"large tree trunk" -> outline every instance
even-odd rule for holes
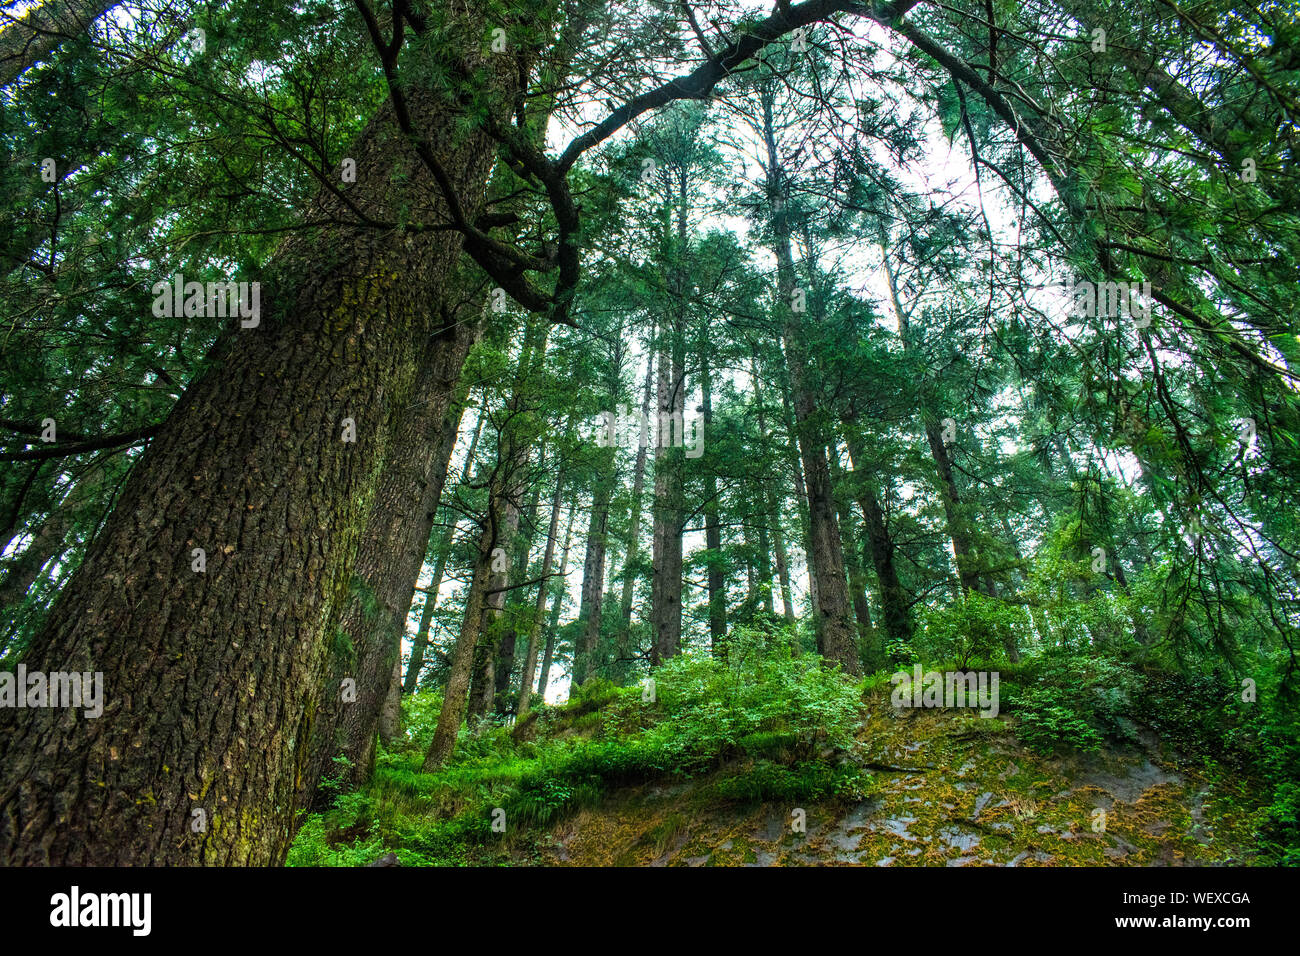
[[[674,305],[671,318],[661,330],[657,359],[657,398],[658,426],[656,430],[654,520],[653,534],[651,615],[653,636],[652,663],[656,665],[681,652],[683,543],[683,450],[671,447],[670,435],[665,433],[665,423],[672,429],[679,422],[684,431],[685,413],[684,341],[687,306],[686,222],[687,218],[684,184],[677,205],[678,262],[673,278]],[[684,170],[680,174],[683,185],[687,174]]]
[[[434,338],[422,363],[416,390],[397,416],[388,443],[389,448],[356,559],[352,596],[339,628],[347,638],[345,653],[338,654],[318,712],[316,750],[302,779],[309,803],[322,776],[331,773],[331,764],[341,768],[335,778],[343,790],[351,790],[371,777],[376,753],[375,743],[384,707],[395,691],[400,696],[401,641],[438,507],[455,438],[449,403],[465,359],[481,327],[479,321],[464,322],[461,309],[444,309],[443,324],[447,331]],[[340,694],[341,682],[351,679],[353,693]],[[398,686],[394,690],[390,676],[398,670]]]
[[[400,653],[394,657],[394,664],[387,691],[382,703],[377,723],[379,739],[386,746],[390,745],[400,731],[401,717],[401,699],[402,671]]]
[[[404,234],[333,225],[285,239],[263,278],[261,325],[230,330],[213,350],[206,371],[189,387],[134,470],[115,509],[23,660],[31,670],[103,671],[106,702],[103,720],[84,720],[72,710],[5,709],[0,719],[0,859],[2,864],[274,864],[282,861],[292,836],[299,776],[307,766],[329,653],[348,594],[356,551],[372,504],[393,410],[410,396],[419,342],[429,333],[429,301],[439,301],[462,245],[456,233],[433,230]],[[345,190],[349,200],[377,221],[441,221],[439,190],[385,105],[355,145],[358,180]],[[495,149],[443,94],[410,85],[405,91],[410,112],[470,213],[480,203]],[[487,104],[511,104],[517,66],[467,43],[460,76],[447,86],[488,86]],[[345,203],[326,190],[304,218],[335,223],[355,220]],[[484,27],[480,15],[453,13],[474,36]],[[206,572],[191,570],[195,548],[206,549]]]
[[[0,19],[0,87],[8,86],[34,65],[45,60],[66,40],[85,33],[94,20],[117,4],[117,0],[47,0],[19,17],[6,13]]]

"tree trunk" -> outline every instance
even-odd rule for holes
[[[422,767],[423,772],[433,772],[440,769],[453,752],[465,711],[476,649],[483,617],[486,593],[492,576],[492,557],[498,538],[495,520],[490,515],[480,538],[476,559],[471,574],[471,583],[465,598],[465,609],[460,631],[451,654],[451,666],[438,723]]]
[[[426,598],[416,633],[412,641],[412,652],[402,690],[403,695],[410,695],[416,691],[430,641],[429,634],[447,562],[455,536],[457,524],[454,519],[441,535],[431,581],[426,591]],[[462,484],[468,481],[472,473],[475,452],[482,429],[484,416],[479,413],[460,478]],[[455,407],[458,411],[448,410],[448,423],[454,417],[454,425],[447,424],[452,429],[447,454],[449,459],[455,447],[463,414],[463,406],[458,403]]]
[[[557,477],[555,489],[551,505],[551,515],[541,569],[535,608],[529,623],[525,656],[521,676],[519,693],[515,710],[517,720],[522,720],[530,709],[534,681],[538,660],[538,639],[543,620],[556,544],[565,477],[562,471]]]
[[[356,559],[352,597],[344,612],[340,630],[348,639],[349,654],[339,655],[318,710],[316,750],[302,779],[304,803],[311,803],[318,782],[334,765],[342,767],[337,781],[344,791],[356,788],[372,775],[376,753],[375,742],[386,701],[392,693],[391,676],[395,668],[399,671],[398,695],[400,691],[401,641],[444,486],[457,425],[449,404],[464,362],[481,326],[477,321],[465,322],[459,311],[447,311],[442,318],[446,331],[433,339],[421,366],[417,388],[398,416],[388,440],[389,453],[385,461]],[[342,681],[350,679],[354,693],[341,694]]]
[[[264,310],[257,328],[231,328],[134,468],[115,509],[24,659],[31,670],[102,670],[107,701],[103,721],[83,722],[71,710],[6,709],[0,719],[0,862],[7,864],[274,864],[282,861],[292,835],[297,784],[309,757],[320,694],[389,435],[391,410],[410,397],[419,341],[428,334],[430,301],[438,301],[459,254],[461,238],[444,230],[380,236],[374,229],[332,225],[286,238],[262,280]],[[378,221],[443,221],[439,190],[385,105],[352,150],[360,175],[345,191],[351,202]],[[477,210],[495,153],[493,141],[466,122],[445,95],[411,85],[405,90],[410,113],[470,214]],[[489,104],[512,104],[517,66],[471,45],[451,87],[487,85]],[[326,190],[305,218],[335,223],[355,220],[345,203]],[[206,573],[191,570],[191,550],[207,549]],[[455,14],[476,35],[485,25],[479,14]]]
[[[598,654],[602,615],[608,516],[615,482],[615,448],[602,450],[600,466],[601,470],[593,495],[593,503],[588,528],[579,614],[580,625],[574,657],[572,676],[573,684],[578,687],[597,672],[599,663]]]
[[[503,634],[503,614],[513,565],[520,564],[520,552],[528,547],[517,539],[527,469],[532,453],[534,415],[530,385],[533,376],[544,360],[550,331],[549,324],[532,316],[526,321],[524,337],[518,361],[516,379],[498,435],[498,456],[488,512],[499,516],[498,527],[500,536],[495,545],[501,551],[500,568],[494,573],[484,611],[486,618],[480,631],[479,644],[475,651],[473,675],[467,715],[472,722],[487,715],[492,708],[496,687],[496,660]],[[524,567],[528,557],[523,554]]]
[[[846,571],[851,594],[851,602],[858,627],[859,639],[864,640],[871,634],[872,624],[869,606],[866,592],[867,588],[861,553],[855,536],[853,517],[849,503],[842,495],[837,495],[836,500],[841,529]]]
[[[378,720],[378,732],[381,742],[386,746],[390,745],[400,731],[401,715],[401,697],[402,675],[400,654],[395,657],[387,693],[382,704]]]
[[[705,544],[709,556],[707,569],[708,612],[711,647],[715,657],[725,658],[725,646],[727,623],[726,590],[718,502],[717,478],[713,470],[713,462],[704,463],[704,490]],[[712,380],[706,335],[701,342],[701,382],[703,413],[703,433],[707,439],[712,427]],[[767,583],[770,594],[770,572]]]
[[[777,575],[782,597],[783,615],[787,623],[793,625],[795,618],[789,568],[789,556],[786,548],[779,508],[774,500],[771,483],[765,480],[762,483],[762,498],[765,522],[770,523],[775,554]],[[767,436],[766,416],[760,382],[758,357],[756,351],[751,356],[751,368],[759,432],[760,436]]]
[[[671,434],[665,434],[665,423],[671,428],[681,422],[684,430],[685,394],[684,367],[684,337],[686,321],[688,270],[685,250],[687,211],[683,185],[677,207],[678,259],[673,277],[673,309],[668,328],[661,330],[657,360],[657,396],[658,426],[656,430],[653,559],[651,610],[653,638],[651,663],[656,665],[681,652],[683,544],[683,450],[671,447]],[[683,184],[687,173],[683,170],[679,173]]]
[[[555,650],[557,628],[567,590],[567,582],[565,577],[568,565],[576,508],[570,508],[562,552],[562,556],[557,576],[558,586],[553,590],[554,595],[550,617],[547,628],[544,652],[540,668],[537,693],[540,700],[544,701]]]
[[[631,617],[636,578],[633,569],[641,554],[640,542],[644,478],[648,456],[649,440],[648,434],[645,441],[639,441],[634,467],[630,523],[626,551],[625,571],[620,602],[620,649],[625,655],[629,647]],[[643,421],[648,421],[651,408],[651,397],[654,384],[654,350],[647,348],[646,374],[641,408]],[[653,341],[654,331],[652,326],[651,337]]]
[[[511,555],[518,526],[525,473],[531,453],[532,432],[529,387],[534,367],[544,356],[550,328],[547,323],[533,316],[527,320],[517,365],[516,382],[506,405],[497,438],[497,463],[489,484],[489,501],[486,524],[491,536],[482,539],[489,552],[478,556],[473,582],[479,585],[483,593],[477,600],[467,600],[465,613],[482,619],[470,624],[463,623],[453,657],[453,670],[462,662],[466,662],[465,690],[449,681],[437,731],[425,767],[438,767],[450,756],[462,718],[467,716],[471,723],[489,712],[495,687],[495,660],[501,615],[510,578]],[[461,641],[472,634],[470,648],[461,648]],[[478,567],[486,561],[487,576],[480,576]]]
[[[116,5],[116,0],[46,0],[22,16],[11,20],[6,15],[0,35],[0,87],[8,86],[27,70],[43,61],[65,41],[85,33],[95,19]]]
[[[466,712],[468,723],[473,726],[490,713],[495,691],[496,658],[502,632],[503,616],[510,580],[510,564],[507,560],[503,569],[493,571],[483,604],[482,617],[474,658],[474,666]],[[516,495],[507,493],[500,502],[501,519],[499,523],[500,535],[494,547],[508,552],[514,545],[520,518]]]
[[[764,95],[764,134],[768,157],[768,190],[775,207],[773,252],[777,260],[779,311],[784,314],[784,335],[793,401],[795,426],[809,505],[810,550],[810,577],[816,580],[818,608],[817,627],[820,651],[827,660],[841,665],[847,674],[861,672],[854,626],[851,620],[842,546],[835,511],[826,444],[816,413],[816,398],[808,381],[811,364],[804,338],[805,331],[792,306],[796,286],[784,187],[782,183],[772,118],[772,98]]]
[[[510,692],[518,640],[516,620],[522,613],[519,590],[512,590],[508,595],[506,603],[511,612],[507,614],[503,623],[495,667],[495,688],[493,710],[498,716],[506,716],[512,712],[517,699]],[[521,582],[527,579],[528,566],[539,509],[541,485],[539,481],[534,487],[534,492],[522,525],[526,530],[517,535],[514,546],[515,558],[512,575],[512,581]],[[544,456],[544,452],[538,451],[539,460]]]

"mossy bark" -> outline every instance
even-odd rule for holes
[[[412,392],[419,343],[428,333],[429,311],[460,253],[460,238],[452,232],[332,225],[296,234],[283,243],[262,279],[263,316],[257,328],[233,328],[223,337],[135,468],[116,507],[24,659],[29,669],[102,671],[106,702],[102,718],[88,720],[70,709],[5,709],[0,716],[0,863],[84,865],[181,864],[267,865],[282,862],[290,841],[328,661],[354,573],[354,558],[373,504],[393,409]],[[444,218],[437,188],[385,105],[352,150],[359,176],[345,189],[349,201],[375,221],[439,222]],[[456,103],[433,91],[408,87],[409,110],[467,206],[481,197],[495,150],[487,136],[466,123]],[[468,43],[461,80],[504,91],[489,101],[510,104],[515,67]],[[340,224],[357,221],[347,204],[328,189],[303,218]],[[459,26],[476,35],[485,25],[468,12]],[[206,550],[206,571],[191,570],[193,548]]]

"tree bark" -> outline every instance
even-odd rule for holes
[[[116,0],[47,0],[17,19],[6,13],[0,20],[4,25],[0,32],[0,87],[8,86],[31,67],[46,60],[64,41],[85,33],[94,20],[116,5]]]
[[[481,327],[477,320],[465,322],[462,309],[443,310],[444,331],[433,339],[422,362],[416,390],[396,416],[378,486],[356,558],[352,596],[339,627],[351,652],[336,656],[336,668],[326,686],[318,713],[316,751],[303,778],[304,802],[311,803],[318,782],[333,764],[342,767],[336,779],[343,790],[352,790],[373,774],[376,735],[385,709],[400,708],[401,641],[444,486],[455,434],[450,402],[464,362]],[[388,700],[394,693],[390,675],[398,670],[397,701]],[[342,681],[352,679],[355,693],[341,694]]]
[[[557,628],[567,590],[566,576],[576,509],[570,508],[559,569],[557,576],[558,586],[553,591],[553,599],[550,617],[547,627],[544,651],[539,673],[537,697],[544,701],[555,650]]]
[[[292,836],[300,777],[307,765],[330,648],[346,602],[356,551],[372,504],[392,410],[410,395],[419,343],[429,332],[428,302],[438,300],[462,247],[458,234],[441,231],[381,234],[371,228],[336,225],[295,234],[282,243],[262,280],[264,310],[258,328],[231,328],[213,350],[206,371],[191,384],[132,472],[115,509],[23,660],[31,670],[103,671],[106,702],[103,720],[84,720],[72,710],[4,709],[0,722],[0,864],[274,864],[282,861]],[[440,221],[445,216],[437,186],[396,123],[390,103],[382,108],[353,149],[359,175],[345,195],[376,221]],[[467,124],[445,94],[411,85],[405,90],[410,113],[467,209],[477,209],[495,152],[493,141]],[[516,67],[469,44],[451,88],[487,85],[489,104],[512,104]],[[327,190],[315,202],[308,219],[344,223],[356,221],[344,202]],[[453,13],[475,35],[485,26],[478,14]],[[207,549],[206,573],[191,570],[191,549]]]
[[[724,572],[720,522],[719,517],[717,480],[711,461],[704,464],[704,494],[705,542],[709,558],[707,568],[708,615],[712,653],[716,657],[725,658],[725,644],[727,627],[726,582]],[[700,342],[701,382],[704,433],[707,439],[712,427],[712,382],[707,335]],[[767,581],[767,589],[770,594],[770,572]]]
[[[531,700],[538,659],[538,637],[545,613],[545,607],[558,532],[559,519],[565,481],[565,477],[562,471],[557,477],[551,508],[551,515],[541,569],[535,608],[529,623],[525,656],[521,674],[520,687],[515,711],[517,720],[522,720],[527,714],[531,706]]]
[[[457,525],[454,520],[441,536],[435,560],[432,578],[426,593],[426,599],[412,644],[412,652],[402,690],[403,695],[410,695],[416,691],[430,640],[429,635],[447,562],[454,539]],[[479,413],[460,478],[462,484],[468,481],[472,473],[475,452],[482,429],[484,416]],[[448,415],[449,421],[454,416],[454,425],[447,426],[453,428],[447,453],[449,459],[454,450],[463,414],[463,408],[458,402],[455,413],[449,408]]]
[[[626,652],[630,643],[631,615],[636,579],[633,569],[641,554],[640,537],[641,533],[642,501],[649,444],[648,434],[643,442],[639,440],[633,476],[630,524],[627,541],[625,571],[620,600],[620,650]],[[646,374],[643,389],[643,398],[641,408],[643,420],[648,421],[651,408],[651,399],[654,382],[654,349],[647,349]],[[654,330],[652,325],[651,336],[653,341]]]
[[[452,651],[450,673],[444,689],[444,698],[436,730],[422,766],[423,772],[433,772],[441,768],[453,752],[465,711],[474,662],[474,657],[484,614],[486,593],[492,576],[492,554],[498,539],[496,522],[490,514],[481,535],[476,558],[471,575],[471,582],[465,600],[465,609],[460,631]]]
[[[764,521],[770,524],[775,555],[777,575],[782,597],[783,615],[787,623],[793,625],[795,618],[789,569],[789,557],[786,547],[779,508],[773,498],[772,484],[768,481],[762,480],[762,499],[764,510]],[[751,366],[759,435],[766,437],[767,427],[757,353],[751,355]]]
[[[599,638],[601,629],[608,517],[615,481],[615,449],[611,447],[600,454],[600,472],[593,494],[593,502],[588,528],[579,614],[580,625],[573,663],[572,679],[575,686],[580,686],[599,669]]]
[[[671,427],[680,422],[684,428],[685,394],[684,367],[684,338],[687,306],[687,268],[685,260],[686,200],[683,194],[677,205],[678,260],[673,278],[674,305],[670,321],[661,330],[657,360],[657,396],[658,426],[655,437],[655,480],[651,612],[653,637],[652,664],[656,665],[681,652],[683,541],[683,450],[671,447],[670,435],[664,433],[665,422]],[[680,174],[683,183],[687,174],[683,170]]]
[[[816,398],[808,381],[811,363],[804,338],[805,332],[791,304],[796,286],[785,192],[781,177],[781,167],[775,141],[771,94],[765,90],[763,101],[764,137],[768,158],[768,189],[775,208],[773,219],[773,251],[777,260],[779,309],[784,315],[784,335],[793,402],[795,426],[809,504],[810,554],[810,577],[817,581],[817,628],[820,652],[828,660],[838,664],[849,674],[860,673],[859,653],[850,612],[842,546],[835,511],[826,442],[816,415]]]

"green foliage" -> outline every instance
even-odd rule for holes
[[[1006,636],[1026,630],[1027,623],[1023,608],[972,591],[965,594],[961,600],[946,606],[927,609],[923,619],[923,627],[913,643],[923,655],[932,659],[955,660],[959,670],[965,670],[974,658],[990,658]]]
[[[724,777],[713,788],[719,797],[740,802],[755,803],[765,801],[803,801],[814,802],[830,798],[860,800],[868,796],[871,788],[870,777],[857,766],[829,766],[823,763],[811,763],[792,767],[770,761],[763,760],[735,775]]]
[[[759,758],[754,766],[720,782],[719,794],[729,799],[852,797],[863,794],[868,786],[860,770],[837,760],[854,746],[853,729],[860,717],[860,698],[855,686],[811,656],[792,658],[785,647],[773,650],[765,643],[770,634],[736,629],[725,664],[708,657],[679,656],[653,672],[656,700],[648,702],[641,687],[621,688],[594,677],[562,708],[545,708],[537,718],[546,736],[537,742],[515,741],[504,726],[462,735],[453,761],[434,775],[420,772],[423,750],[436,718],[437,695],[417,694],[404,701],[408,740],[379,755],[375,776],[365,790],[340,797],[333,810],[307,819],[289,859],[294,865],[343,865],[393,849],[412,854],[410,863],[454,863],[464,852],[489,852],[498,836],[489,827],[493,809],[503,809],[509,827],[543,826],[584,806],[594,805],[613,787],[663,776],[699,776],[735,761]]]
[[[1103,737],[1080,711],[1058,701],[1055,690],[1034,688],[1021,692],[1016,698],[1015,707],[1020,720],[1017,730],[1018,737],[1036,751],[1046,754],[1057,748],[1068,748],[1086,752],[1099,750]]]
[[[1062,749],[1095,751],[1108,736],[1117,739],[1132,739],[1132,723],[1127,717],[1132,711],[1132,702],[1141,685],[1140,677],[1127,665],[1102,656],[1056,652],[1032,661],[1018,671],[1007,674],[1000,689],[1005,708],[1018,718],[1017,736],[1040,754]]]

